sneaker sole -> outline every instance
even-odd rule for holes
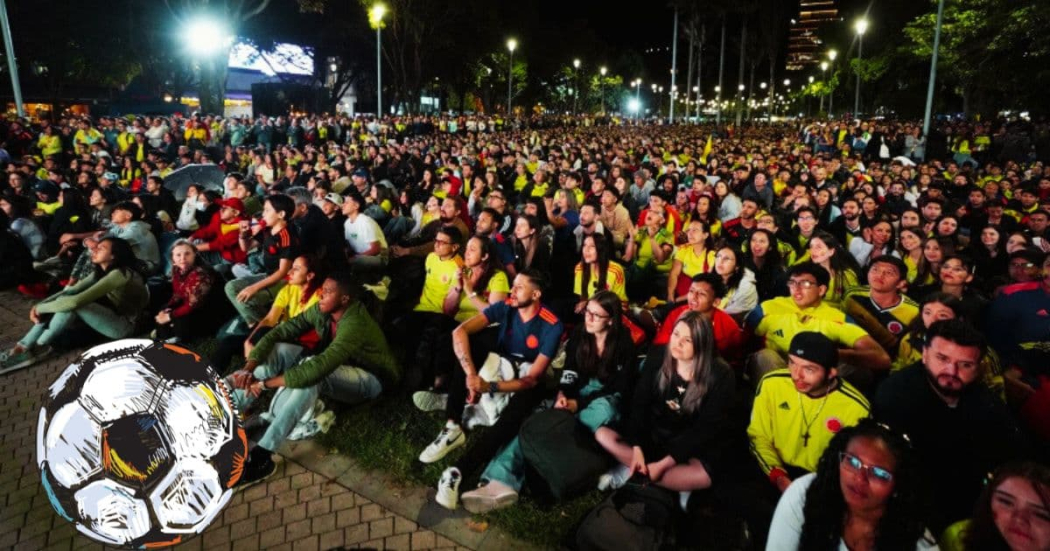
[[[9,366],[0,366],[0,375],[9,373],[33,366],[49,358],[52,354],[49,352],[44,354],[40,354]]]
[[[253,481],[240,484],[236,485],[234,489],[237,492],[239,492],[252,487],[266,481],[276,473],[278,467],[276,462],[274,462],[273,468],[270,472],[265,475]]]
[[[465,494],[460,497],[461,505],[469,512],[476,514],[482,514],[514,505],[518,500],[518,496],[514,494],[509,494],[496,497],[488,496],[476,496]]]
[[[424,454],[421,454],[418,459],[422,463],[427,464],[431,464],[441,460],[452,451],[465,444],[466,439],[465,434],[461,434],[461,436],[452,443],[444,448],[440,454],[434,457],[426,458]]]

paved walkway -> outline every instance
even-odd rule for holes
[[[314,550],[350,548],[413,550],[420,549],[501,549],[525,547],[492,529],[484,533],[471,532],[464,513],[451,514],[434,505],[426,488],[398,488],[378,474],[358,470],[348,458],[328,454],[311,442],[298,442],[284,447],[278,473],[269,481],[235,494],[223,513],[205,532],[173,549],[269,549]],[[72,524],[57,516],[44,493],[35,456],[36,424],[42,400],[49,385],[76,355],[73,351],[42,364],[0,377],[0,549],[37,550],[103,549],[100,545],[77,532]],[[13,292],[1,292],[0,297],[0,346],[11,346],[30,326],[27,316],[31,302]]]

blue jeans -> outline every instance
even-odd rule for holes
[[[481,483],[495,480],[505,484],[519,493],[524,481],[525,458],[521,449],[519,436],[510,441],[490,462],[481,476]],[[619,396],[604,396],[594,400],[583,409],[577,412],[577,419],[593,433],[602,426],[614,421],[619,417],[618,408]],[[596,381],[592,381],[584,390],[595,387]]]
[[[38,345],[42,346],[47,345],[69,328],[73,321],[79,318],[87,325],[96,331],[111,339],[119,339],[129,336],[134,328],[134,317],[125,317],[98,303],[90,303],[72,311],[55,313],[47,322],[35,324],[19,342],[21,346],[27,348]]]
[[[257,444],[273,452],[284,442],[300,420],[321,394],[343,403],[353,404],[376,398],[382,391],[382,385],[378,378],[364,369],[350,366],[340,366],[316,385],[304,388],[286,388],[282,396],[282,407],[275,412],[275,417]],[[286,343],[278,343],[268,357],[267,363],[257,366],[253,373],[256,379],[264,379],[276,376],[296,364],[303,351],[302,346]],[[244,390],[233,388],[232,376],[226,379],[227,388],[233,389],[232,396],[235,406],[242,411],[250,407],[255,398]]]

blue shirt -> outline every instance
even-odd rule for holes
[[[515,258],[514,251],[508,239],[498,232],[493,232],[490,238],[495,248],[496,255],[499,259],[501,267],[510,264],[514,264]]]
[[[544,307],[528,322],[523,321],[518,308],[511,306],[505,301],[491,305],[482,312],[486,319],[491,323],[500,323],[500,329],[497,353],[501,356],[533,363],[540,354],[552,360],[557,351],[563,329],[562,323],[551,311]]]

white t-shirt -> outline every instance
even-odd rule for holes
[[[797,551],[802,528],[805,521],[804,512],[806,493],[817,474],[811,473],[794,480],[780,498],[771,524],[767,542],[766,551]],[[916,542],[915,551],[930,551],[939,549],[932,537],[927,529],[925,538],[921,538]],[[849,551],[844,541],[840,540],[838,551]]]
[[[360,213],[353,222],[348,218],[344,224],[344,235],[351,248],[356,254],[360,254],[369,250],[374,242],[378,241],[380,245],[381,250],[387,250],[387,245],[383,232],[376,221],[369,216]]]

